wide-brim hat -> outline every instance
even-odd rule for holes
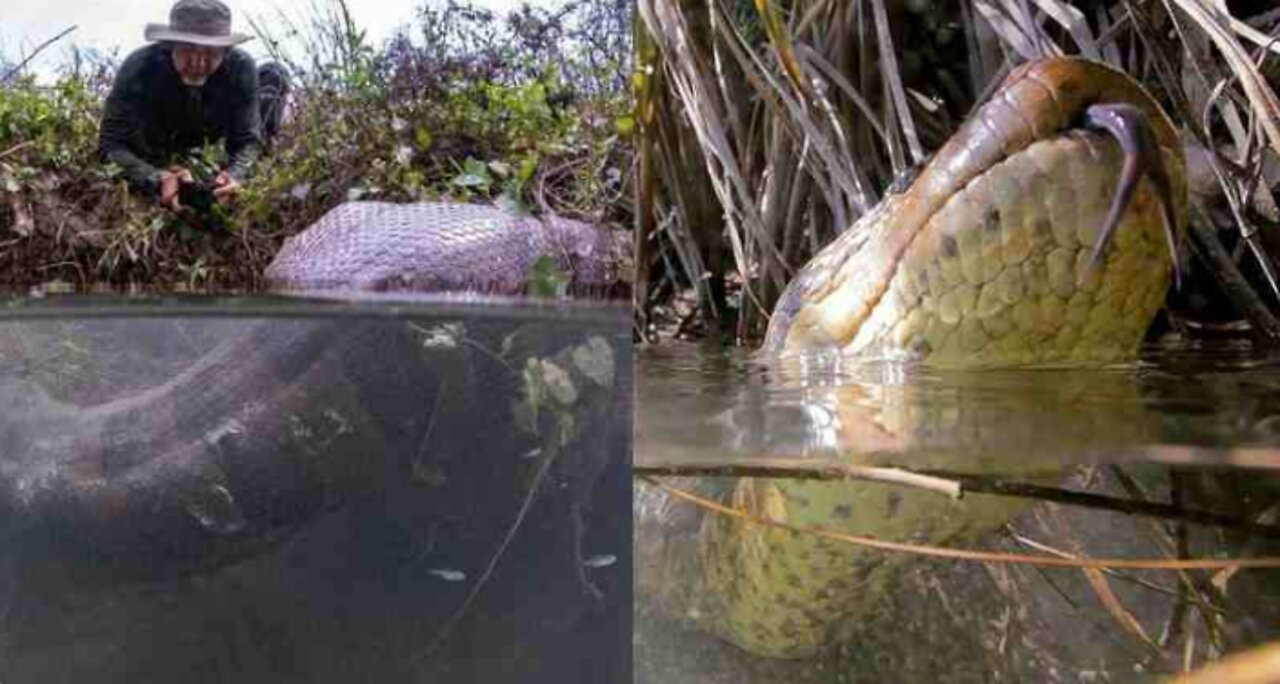
[[[213,47],[228,47],[252,40],[251,36],[231,32],[231,13],[229,8],[218,0],[178,0],[170,10],[170,24],[148,23],[143,34],[148,41],[163,41],[187,43]]]

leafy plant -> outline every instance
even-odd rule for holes
[[[129,194],[117,170],[96,157],[98,123],[114,69],[112,60],[79,53],[53,86],[22,76],[0,86],[0,230],[8,233],[0,243],[0,285],[24,287],[57,279],[84,288],[93,285],[244,289],[259,286],[262,269],[286,237],[302,229],[337,204],[354,199],[412,202],[437,200],[495,202],[523,211],[552,211],[615,226],[629,224],[631,204],[624,188],[631,162],[630,136],[614,123],[631,111],[625,78],[631,5],[626,1],[568,2],[555,9],[524,8],[506,18],[457,0],[429,0],[419,8],[418,26],[378,46],[355,23],[344,0],[323,0],[301,19],[280,13],[270,26],[255,24],[260,40],[293,77],[284,128],[233,205],[219,208],[230,239],[218,239]],[[213,147],[181,160],[204,178],[215,174],[221,154]]]

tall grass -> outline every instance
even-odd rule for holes
[[[1280,339],[1280,288],[1272,260],[1280,251],[1258,227],[1278,225],[1275,195],[1280,179],[1263,173],[1264,164],[1280,156],[1280,113],[1274,89],[1280,69],[1280,14],[1271,11],[1255,17],[1231,17],[1215,3],[1190,0],[1092,2],[1086,11],[1060,0],[956,0],[936,3],[901,0],[639,0],[637,108],[641,115],[637,291],[647,308],[673,290],[691,284],[697,292],[700,314],[709,324],[735,322],[740,339],[758,335],[783,284],[818,248],[857,224],[892,182],[936,149],[1015,64],[1045,55],[1076,54],[1108,63],[1136,77],[1157,95],[1196,149],[1198,189],[1191,242],[1202,269],[1212,272],[1232,303],[1271,338]],[[737,296],[726,296],[725,278],[741,287]]]

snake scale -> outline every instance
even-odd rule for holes
[[[599,229],[583,222],[552,216],[542,219],[490,206],[444,202],[403,204],[376,202],[350,202],[337,206],[294,237],[288,239],[264,272],[272,288],[288,291],[332,289],[442,291],[480,291],[498,294],[513,294],[522,291],[537,260],[547,256],[583,290],[603,288],[612,282],[626,247],[626,235]]]

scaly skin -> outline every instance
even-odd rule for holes
[[[1171,262],[1166,232],[1179,234],[1187,200],[1185,164],[1174,127],[1152,98],[1128,77],[1102,65],[1071,57],[1030,63],[1011,74],[1000,89],[938,153],[905,193],[893,195],[816,257],[799,274],[779,301],[764,347],[769,352],[836,346],[849,354],[917,358],[938,366],[958,367],[1111,361],[1133,357],[1168,288]],[[1112,134],[1088,128],[1113,106],[1133,106],[1144,116],[1160,155],[1149,153],[1126,169],[1123,154]],[[1141,179],[1114,232],[1104,229],[1116,194],[1122,195],[1126,170],[1133,181],[1162,157],[1164,166]],[[1092,269],[1091,254],[1104,233],[1109,243]]]
[[[916,357],[934,366],[961,367],[1098,362],[1132,358],[1162,301],[1171,276],[1170,238],[1179,234],[1187,199],[1184,161],[1174,128],[1152,99],[1131,79],[1106,67],[1077,59],[1052,59],[1021,67],[932,160],[907,191],[891,196],[804,268],[778,303],[764,348],[773,354],[833,346],[851,354]],[[685,615],[756,655],[802,658],[843,639],[848,626],[874,608],[878,597],[888,591],[904,559],[713,515],[703,520],[687,593]],[[819,482],[739,479],[728,496],[735,506],[769,519],[882,538],[964,546],[1002,524],[1024,503],[975,495],[956,503],[932,493],[857,482]],[[1134,107],[1145,116],[1147,130],[1134,130]]]

